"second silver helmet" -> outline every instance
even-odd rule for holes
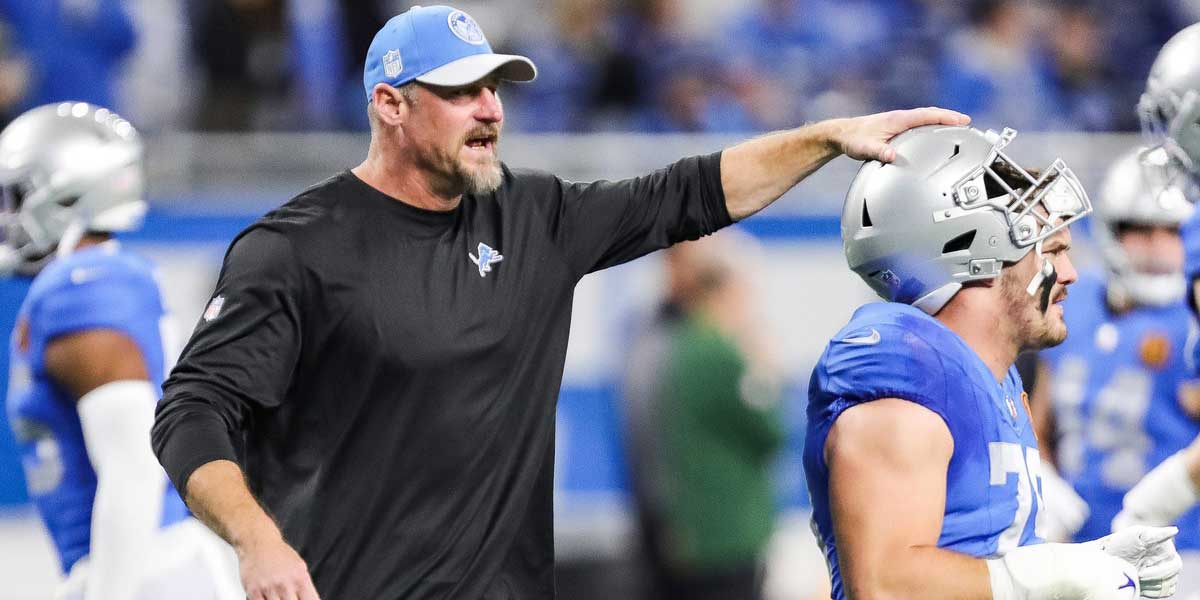
[[[1181,268],[1175,272],[1158,272],[1137,264],[1137,259],[1128,253],[1120,241],[1120,229],[1126,225],[1179,227],[1191,216],[1193,209],[1178,186],[1171,185],[1164,149],[1136,148],[1122,155],[1108,171],[1095,208],[1093,233],[1110,274],[1109,283],[1111,289],[1137,304],[1162,306],[1182,299],[1186,288]]]
[[[1183,173],[1190,175],[1192,189],[1200,178],[1200,22],[1186,28],[1174,35],[1161,49],[1152,66],[1145,89],[1138,106],[1142,127],[1155,145],[1162,145]]]

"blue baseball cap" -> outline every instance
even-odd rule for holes
[[[414,80],[437,86],[457,86],[473,83],[495,72],[503,79],[513,81],[530,81],[536,77],[537,71],[532,61],[523,56],[494,53],[477,22],[463,11],[447,6],[414,6],[407,11],[391,18],[375,36],[368,50],[364,68],[364,86],[368,99],[372,97],[374,87],[381,82],[397,88]]]

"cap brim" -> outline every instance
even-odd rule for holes
[[[428,72],[416,78],[417,81],[430,85],[451,87],[471,84],[493,73],[497,74],[501,79],[520,82],[531,81],[537,77],[537,68],[528,58],[517,55],[495,54],[490,53],[473,55],[459,59]]]

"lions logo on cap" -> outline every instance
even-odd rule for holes
[[[483,45],[486,41],[483,32],[474,19],[461,10],[455,10],[449,14],[448,19],[449,29],[459,38],[468,43],[475,45]]]
[[[388,51],[383,55],[382,60],[384,68],[384,72],[387,77],[393,78],[399,75],[403,71],[403,66],[400,53],[398,49],[393,49]]]

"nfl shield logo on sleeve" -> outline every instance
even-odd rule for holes
[[[399,75],[403,69],[402,59],[398,49],[393,49],[388,51],[383,55],[382,60],[384,67],[384,72],[387,77],[393,78]]]
[[[203,314],[203,320],[206,322],[210,322],[219,316],[223,307],[225,300],[223,296],[219,295],[211,300]]]

